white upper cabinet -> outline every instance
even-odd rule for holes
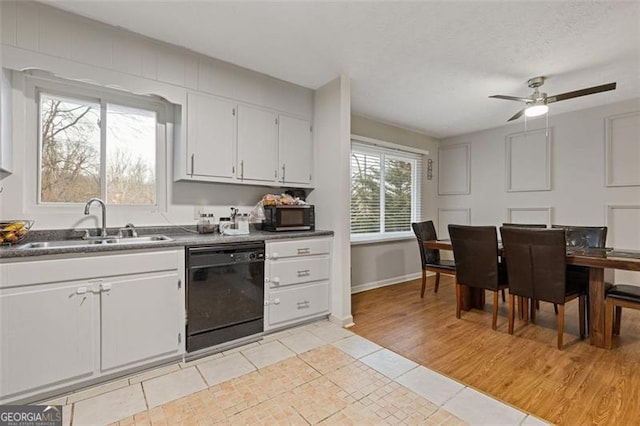
[[[305,120],[284,115],[280,115],[279,120],[279,150],[279,181],[284,185],[310,186],[312,182],[313,172],[313,148],[311,123]]]
[[[226,179],[230,180],[234,178],[236,124],[235,109],[235,104],[215,97],[192,93],[188,93],[187,110],[187,174],[193,178],[206,177]]]
[[[237,137],[238,167],[238,178],[242,181],[276,182],[278,177],[277,170],[277,115],[271,111],[240,105],[238,109]]]
[[[11,117],[11,95],[10,74],[8,70],[0,68],[0,179],[13,171],[12,157]]]

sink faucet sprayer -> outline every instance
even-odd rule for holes
[[[84,215],[90,215],[89,211],[90,207],[94,202],[100,204],[102,211],[102,221],[101,232],[100,237],[107,237],[106,222],[106,207],[105,202],[98,198],[92,198],[85,204]]]

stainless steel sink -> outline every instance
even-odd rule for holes
[[[105,244],[125,244],[140,243],[153,242],[172,241],[171,238],[164,235],[149,235],[151,236],[128,237],[124,237],[108,238],[103,240]]]
[[[112,237],[84,240],[71,240],[49,241],[27,243],[19,247],[22,249],[43,249],[81,247],[85,246],[106,245],[116,245],[142,243],[147,243],[168,241],[172,241],[172,239],[164,235],[152,235],[146,236],[123,238]]]
[[[54,248],[63,248],[70,247],[87,246],[99,244],[103,244],[103,241],[95,240],[91,241],[79,240],[64,240],[62,241],[54,241],[34,242],[25,244],[19,247],[22,249],[31,249]]]

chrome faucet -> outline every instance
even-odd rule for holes
[[[102,209],[102,224],[100,236],[105,237],[107,236],[106,223],[106,207],[105,202],[98,198],[92,198],[85,204],[84,215],[90,215],[89,211],[90,207],[94,202],[99,204]]]
[[[131,237],[135,238],[139,236],[138,235],[137,231],[132,223],[127,223],[122,229],[121,227],[118,233],[118,237],[122,238],[125,237],[125,233],[129,233]]]

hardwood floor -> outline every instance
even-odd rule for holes
[[[455,299],[453,279],[442,276],[438,293],[433,293],[434,278],[429,279],[424,299],[420,298],[420,279],[352,295],[352,308],[355,326],[350,330],[368,339],[427,367],[552,423],[563,425],[583,425],[594,424],[627,425],[640,424],[640,311],[623,310],[621,336],[614,336],[613,350],[600,349],[590,346],[588,338],[579,340],[577,300],[566,304],[564,346],[562,350],[556,348],[556,322],[552,304],[543,303],[534,324],[516,320],[514,335],[507,334],[508,304],[500,301],[497,332],[491,329],[492,298],[487,296],[484,310],[463,311],[461,320],[455,319]]]

